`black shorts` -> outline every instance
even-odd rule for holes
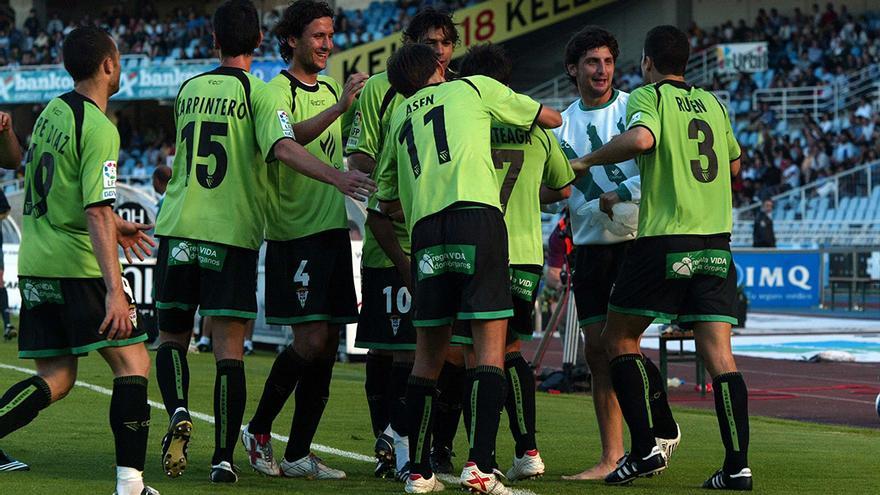
[[[730,237],[728,233],[710,236],[683,235],[637,238],[630,250],[610,297],[609,309],[620,313],[653,317],[661,321],[677,320],[682,323],[704,322],[723,322],[736,324],[736,273],[729,247]]]
[[[534,326],[534,316],[535,302],[537,298],[539,285],[543,270],[541,266],[533,265],[514,265],[509,268],[510,282],[513,306],[513,315],[508,321],[507,343],[509,344],[516,340],[525,341],[532,341]],[[458,321],[454,324],[452,343],[473,345],[471,327],[468,321]]]
[[[507,263],[508,259],[507,233],[502,214],[498,209],[480,206],[448,209],[420,220],[412,229],[412,271],[415,285],[413,325],[417,327],[446,326],[456,320],[490,320],[510,318],[513,314]]]
[[[256,295],[259,251],[203,241],[166,237],[160,240],[155,273],[155,298],[160,330],[173,333],[183,333],[191,331],[196,310],[203,316],[222,316],[255,319],[257,315],[257,304]]]
[[[132,292],[127,280],[123,277],[123,287],[130,304],[129,316],[134,326],[130,336],[123,340],[109,340],[98,332],[106,314],[105,303],[106,287],[102,278],[76,279],[27,277],[21,276],[18,281],[22,299],[19,336],[19,358],[42,358],[71,355],[78,356],[107,347],[121,347],[145,342],[149,336],[137,325],[137,311]]]
[[[621,243],[602,245],[579,245],[575,247],[572,280],[573,291],[577,309],[579,327],[606,321],[609,297],[624,261],[633,241],[626,241]]]
[[[358,322],[355,346],[361,348],[384,350],[415,350],[416,336],[411,317],[412,298],[399,273],[396,268],[374,268],[364,267],[361,272],[362,296],[362,303]]]
[[[325,321],[335,324],[355,323],[358,319],[357,297],[355,292],[350,238],[347,229],[333,229],[290,241],[268,241],[266,256],[266,322],[270,324],[288,325],[316,321]]]

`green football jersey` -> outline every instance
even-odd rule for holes
[[[181,86],[175,104],[175,117],[177,132],[177,150],[163,206],[157,220],[156,235],[201,240],[256,250],[262,242],[265,230],[268,183],[266,162],[274,161],[273,146],[282,139],[294,137],[290,116],[281,93],[247,71],[229,67],[220,67],[190,79]]]
[[[531,130],[494,123],[491,130],[492,156],[500,189],[500,198],[508,233],[509,259],[510,265],[543,265],[543,242],[541,225],[539,193],[542,184],[552,189],[562,189],[575,179],[575,175],[556,137],[537,126]]]
[[[627,106],[627,128],[639,126],[647,128],[655,137],[655,147],[637,158],[641,179],[642,193],[639,218],[639,237],[688,234],[703,235],[730,233],[732,228],[732,201],[730,163],[740,157],[740,148],[735,138],[726,109],[713,94],[682,82],[667,80],[642,87],[631,93]]]
[[[269,164],[270,199],[266,239],[280,241],[296,239],[332,229],[347,229],[348,225],[344,195],[334,186],[306,176],[280,163]],[[341,93],[340,85],[332,78],[320,74],[316,85],[302,83],[286,70],[267,83],[284,95],[284,107],[289,110],[293,124],[310,119],[336,104]],[[337,119],[310,143],[304,145],[307,151],[329,166],[340,170],[344,169],[341,119]]]
[[[403,101],[403,97],[393,90],[388,80],[386,72],[382,72],[369,78],[353,106],[354,116],[346,147],[346,153],[363,153],[374,159],[378,159],[384,136],[387,132],[391,114],[400,102]],[[378,243],[368,226],[364,234],[362,266],[372,268],[383,268],[392,267],[393,263]],[[403,222],[392,222],[401,248],[408,254],[410,249],[410,241],[409,234]],[[368,209],[378,210],[378,202],[373,195],[368,203]]]
[[[388,136],[384,143],[379,165],[377,197],[381,201],[401,200],[409,231],[422,219],[459,202],[473,203],[501,209],[500,194],[490,147],[492,121],[528,128],[534,124],[542,106],[529,97],[515,93],[505,85],[485,76],[471,76],[425,87],[399,104],[392,116]]]
[[[117,161],[120,141],[117,129],[94,102],[81,94],[72,91],[51,100],[37,118],[32,134],[32,141],[27,153],[25,172],[25,198],[23,208],[22,231],[18,270],[20,276],[64,278],[101,278],[102,274],[90,241],[85,209],[91,206],[112,205],[116,198]]]

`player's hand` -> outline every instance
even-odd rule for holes
[[[612,191],[601,194],[599,198],[600,202],[600,210],[605,213],[611,218],[613,219],[613,212],[612,207],[616,204],[623,202],[616,191]]]
[[[107,340],[123,340],[128,338],[131,334],[133,326],[130,317],[130,304],[125,295],[121,287],[114,291],[108,291],[105,300],[105,305],[106,315],[99,329],[99,334],[106,334]]]
[[[349,76],[344,86],[342,96],[337,104],[340,113],[345,113],[351,106],[355,99],[363,88],[369,76],[367,73],[358,72]]]
[[[588,161],[589,155],[579,158],[571,159],[570,163],[573,170],[578,177],[585,175],[588,171],[591,166]]]
[[[12,120],[10,114],[4,112],[0,112],[0,133],[4,133],[12,128]]]
[[[117,222],[117,243],[123,249],[126,259],[129,263],[133,263],[132,254],[142,261],[152,253],[151,248],[156,246],[155,241],[145,233],[150,230],[155,226],[130,222],[119,219]]]
[[[335,186],[344,194],[351,197],[356,200],[361,201],[365,201],[372,193],[376,191],[376,185],[367,174],[357,170],[350,170],[339,174]]]

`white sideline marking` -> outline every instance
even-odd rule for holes
[[[372,463],[376,461],[374,457],[327,446],[313,443],[310,449],[323,453],[335,455],[359,461]],[[74,385],[108,396],[112,396],[112,390],[104,387],[77,380]],[[190,417],[201,420],[213,425],[215,421],[214,417],[207,414],[194,411],[190,411]],[[26,374],[33,375],[35,370],[22,367],[0,363],[0,368],[16,371]],[[441,480],[454,485],[458,484],[459,478],[452,475],[438,474]],[[529,489],[511,488],[513,495],[539,495]],[[150,406],[161,411],[165,412],[165,406],[161,403],[151,400],[147,400]],[[286,443],[290,440],[288,436],[271,433],[272,438]]]

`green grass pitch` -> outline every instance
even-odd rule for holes
[[[539,495],[596,492],[614,493],[706,493],[698,487],[721,464],[723,452],[714,415],[704,411],[676,407],[675,412],[683,432],[683,440],[667,472],[657,478],[640,480],[628,488],[606,487],[599,483],[561,481],[560,475],[578,472],[597,459],[599,449],[597,431],[590,398],[582,395],[538,395],[538,443],[548,468],[544,479],[512,485]],[[68,495],[112,494],[114,487],[114,461],[112,436],[108,423],[109,396],[77,386],[66,399],[42,412],[33,423],[1,440],[0,448],[31,465],[31,472],[0,473],[0,494],[19,495],[57,493]],[[845,428],[753,417],[751,423],[751,467],[755,475],[755,489],[765,493],[871,493],[878,489],[877,456],[880,430]],[[163,410],[153,409],[146,473],[147,482],[164,494],[380,494],[403,493],[401,484],[373,478],[371,463],[335,455],[321,454],[329,465],[346,470],[349,480],[338,482],[317,482],[260,477],[248,467],[240,444],[235,458],[243,472],[237,486],[218,486],[208,483],[209,464],[213,441],[213,426],[196,418],[189,467],[183,477],[171,481],[162,475],[159,460],[160,441],[168,420]],[[335,370],[331,397],[315,443],[369,456],[373,444],[363,389],[364,368],[356,364],[338,364]],[[212,415],[213,356],[190,354],[192,410]],[[245,420],[252,414],[272,363],[272,355],[264,353],[246,358],[249,400]],[[107,388],[113,387],[109,370],[96,353],[80,360],[79,380]],[[508,468],[513,449],[504,414],[498,440],[498,457],[503,469]],[[17,359],[14,343],[0,343],[0,364],[31,368],[31,361]],[[293,403],[292,398],[272,429],[277,433],[288,436]],[[20,372],[0,367],[0,392],[26,375]],[[465,435],[461,431],[456,439],[457,465],[465,462]],[[161,401],[155,380],[151,380],[150,399]],[[283,443],[276,441],[275,453],[283,453]],[[447,491],[458,491],[447,483]]]

